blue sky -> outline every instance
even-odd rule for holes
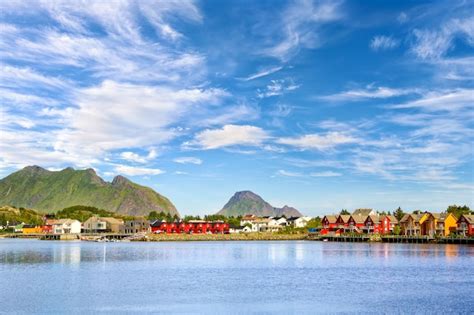
[[[122,174],[169,197],[183,214],[203,214],[218,211],[236,190],[252,190],[276,206],[291,205],[310,215],[318,215],[346,208],[370,207],[381,210],[392,210],[399,206],[407,210],[443,210],[452,203],[474,205],[473,144],[474,110],[474,2],[469,1],[152,1],[3,1],[0,5],[0,177],[28,165],[36,164],[54,170],[70,166],[77,168],[92,167],[107,180]]]

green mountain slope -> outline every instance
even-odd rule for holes
[[[146,215],[151,211],[162,211],[173,215],[178,213],[175,207],[168,199],[149,188],[134,183],[122,176],[116,176],[111,183],[105,181],[97,175],[93,169],[77,170],[69,168],[59,171],[49,171],[37,166],[29,166],[0,180],[0,204],[7,204],[19,207],[25,207],[37,209],[46,212],[53,212],[70,206],[79,205],[92,206],[127,215]]]
[[[294,208],[286,206],[282,208],[276,208],[272,206],[258,195],[250,191],[241,191],[235,193],[222,209],[216,214],[228,216],[241,216],[247,214],[253,214],[259,216],[281,216],[285,215],[286,217],[295,216],[303,216],[300,212]]]

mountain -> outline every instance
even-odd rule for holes
[[[287,206],[282,207],[284,208],[276,208],[272,206],[258,195],[250,191],[241,191],[235,193],[219,212],[217,214],[228,216],[236,216],[248,214],[253,214],[259,216],[280,216],[284,215],[288,217],[293,216],[303,216],[297,209]]]
[[[8,204],[13,206],[33,208],[43,212],[53,212],[70,206],[79,205],[91,206],[126,215],[146,215],[151,211],[162,211],[172,215],[179,214],[174,205],[165,197],[159,194],[152,189],[135,183],[120,175],[115,177],[112,182],[107,182],[97,175],[93,169],[79,170],[68,168],[58,171],[50,171],[38,166],[28,166],[0,180],[0,204]]]

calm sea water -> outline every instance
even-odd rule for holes
[[[193,242],[125,243],[56,242],[32,240],[0,240],[0,313],[82,313],[214,313],[218,314],[277,313],[430,313],[474,313],[474,246],[443,245],[331,243],[297,241],[279,242]]]

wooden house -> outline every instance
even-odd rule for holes
[[[457,228],[457,218],[451,213],[432,213],[430,214],[434,217],[435,223],[435,230],[437,235],[444,236],[448,236],[451,232],[456,232]]]
[[[470,214],[464,214],[460,216],[460,217],[457,221],[457,230],[461,235],[466,236],[474,237],[474,215]]]

